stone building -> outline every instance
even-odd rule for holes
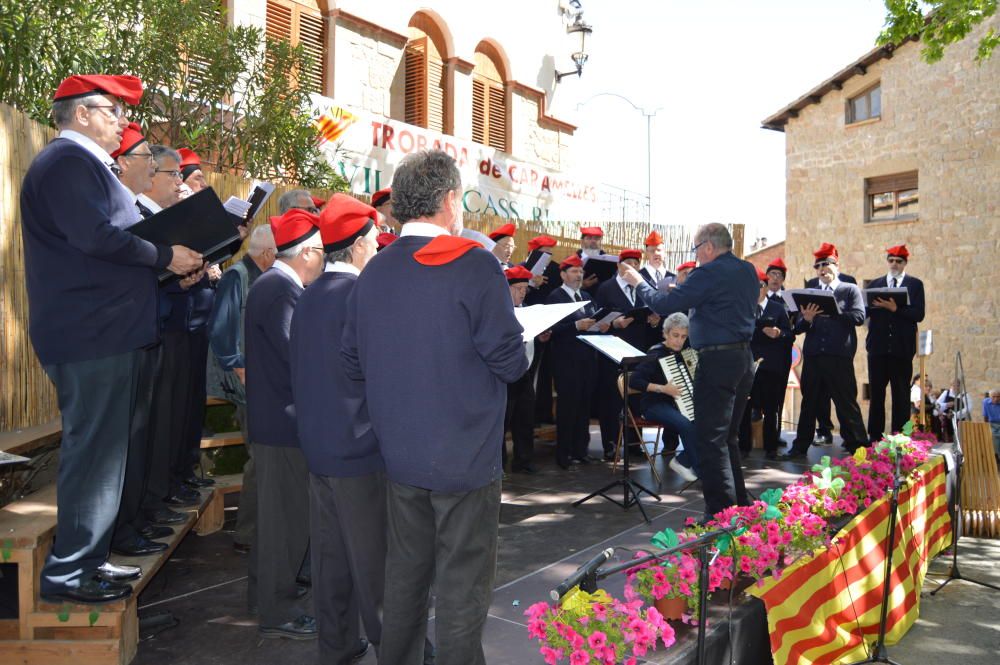
[[[974,60],[977,43],[991,25],[995,30],[1000,22],[996,16],[960,42],[948,47],[943,60],[930,66],[919,58],[920,42],[909,41],[894,49],[877,47],[763,121],[764,128],[786,133],[786,253],[790,287],[813,275],[811,251],[823,241],[834,242],[840,250],[842,270],[859,278],[859,283],[885,274],[885,247],[905,243],[912,253],[906,272],[922,279],[927,291],[927,311],[921,330],[933,330],[934,355],[927,359],[927,372],[938,388],[953,378],[956,352],[961,352],[970,393],[975,396],[1000,385],[1000,335],[996,259],[1000,245],[1000,56],[979,65]],[[867,380],[866,356],[862,347],[855,360],[859,384]]]
[[[337,165],[356,193],[371,193],[389,183],[393,166],[408,151],[439,145],[454,153],[463,169],[466,211],[520,219],[582,219],[596,194],[590,186],[574,181],[568,172],[571,167],[570,149],[575,128],[551,109],[572,108],[576,101],[572,79],[558,80],[556,73],[576,70],[570,55],[579,49],[579,33],[569,30],[581,9],[557,0],[515,0],[503,4],[440,0],[431,5],[407,0],[386,0],[376,3],[348,0],[228,0],[232,22],[263,27],[269,36],[305,46],[317,63],[304,77],[315,94],[316,114],[331,126],[328,157]]]

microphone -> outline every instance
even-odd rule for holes
[[[553,601],[558,601],[571,589],[579,584],[588,577],[594,574],[599,567],[610,559],[614,553],[614,548],[607,548],[575,571],[554,589],[550,591],[550,596]]]

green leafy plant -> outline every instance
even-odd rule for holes
[[[912,36],[918,37],[922,43],[921,56],[928,64],[942,60],[946,47],[965,38],[976,26],[995,14],[998,0],[884,0],[887,13],[884,27],[877,40],[880,45],[899,45]],[[979,41],[975,60],[981,64],[990,58],[994,50],[1000,43],[1000,34],[992,26]]]

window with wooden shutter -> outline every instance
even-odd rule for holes
[[[918,171],[907,172],[865,179],[866,213],[866,222],[915,220],[918,216],[919,206]]]
[[[209,59],[206,55],[188,51],[184,56],[185,62],[186,76],[188,80],[188,85],[195,86],[207,78],[206,74],[211,64]],[[225,25],[224,11],[221,0],[208,7],[200,6],[199,10],[202,20],[205,24],[214,23],[218,25]]]
[[[325,66],[327,42],[326,24],[318,8],[298,3],[291,0],[267,0],[265,28],[266,35],[269,39],[277,41],[286,40],[293,46],[301,46],[310,58],[311,62],[307,69],[297,73],[299,84],[307,91],[324,94]]]
[[[507,96],[498,68],[487,54],[477,51],[475,55],[475,66],[473,71],[472,134],[473,141],[508,153],[507,134],[508,119]]]
[[[433,40],[424,34],[410,38],[404,50],[405,95],[404,106],[404,122],[443,133],[446,129],[447,110],[445,103],[445,68]]]

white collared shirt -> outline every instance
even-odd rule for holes
[[[161,211],[162,207],[150,198],[144,194],[139,194],[136,200],[155,214]]]
[[[569,294],[574,301],[576,300],[576,296],[579,295],[582,299],[582,295],[580,292],[569,287],[565,283],[561,285],[561,288]]]
[[[633,306],[635,303],[635,290],[633,286],[631,296],[627,287],[631,286],[624,279],[621,275],[617,275],[615,279],[622,291]]]
[[[273,265],[274,268],[284,273],[292,279],[299,287],[304,289],[305,287],[301,279],[294,269],[281,259],[276,259]]]
[[[77,143],[91,153],[109,169],[114,164],[114,160],[106,150],[90,138],[76,131],[67,129],[64,129],[59,132],[58,137],[70,140]]]
[[[891,273],[886,273],[886,282],[887,286],[892,285],[892,279],[896,279],[896,287],[901,287],[906,275],[904,270],[904,272],[900,273],[898,277],[894,277]]]
[[[829,287],[830,290],[834,291],[841,286],[841,282],[837,276],[833,281],[826,285],[821,281],[820,284],[821,288],[825,288]]]
[[[446,229],[434,224],[423,222],[418,222],[410,221],[403,224],[400,237],[416,236],[435,237],[441,235],[448,235],[449,233]]]
[[[666,273],[665,267],[655,267],[650,263],[647,262],[645,267],[651,278],[658,283],[658,282],[662,280]]]
[[[339,261],[332,263],[327,262],[324,268],[324,272],[328,272],[349,273],[357,276],[360,275],[360,270],[351,264]]]

